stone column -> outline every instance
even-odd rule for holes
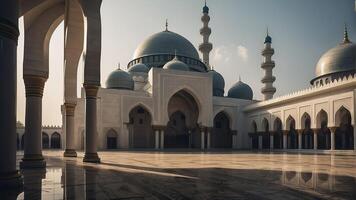
[[[259,133],[258,138],[258,149],[261,150],[263,149],[263,138],[261,134],[262,133]]]
[[[273,150],[274,148],[274,136],[271,132],[270,137],[270,149]]]
[[[313,144],[313,149],[316,150],[318,149],[318,129],[313,129],[313,141],[314,139]]]
[[[158,150],[160,146],[159,141],[159,135],[160,131],[159,130],[155,130],[155,149]]]
[[[66,145],[64,155],[66,157],[77,157],[77,154],[75,150],[74,137],[74,120],[75,106],[77,106],[73,103],[66,103],[64,104],[65,108],[65,119],[66,127],[65,125],[66,131],[65,130],[66,136]]]
[[[285,149],[289,148],[287,146],[287,141],[288,143],[287,139],[288,141],[287,134],[288,136],[288,131],[283,131],[283,149],[287,150]]]
[[[161,133],[160,143],[160,147],[163,151],[164,147],[164,130],[163,129],[159,132]]]
[[[205,131],[203,128],[201,131],[201,149],[204,150],[205,148]]]
[[[299,150],[302,149],[303,140],[302,139],[303,134],[303,130],[298,130],[298,148]]]
[[[355,132],[353,134],[354,138],[354,149],[356,152],[356,125],[354,125],[353,131]]]
[[[98,157],[97,150],[97,104],[96,100],[97,98],[98,86],[92,85],[84,85],[86,97],[86,111],[85,116],[86,114],[85,127],[85,155],[83,161],[86,162],[100,163],[100,158]]]
[[[24,79],[26,91],[26,99],[25,128],[25,133],[24,156],[20,165],[21,168],[42,168],[46,167],[46,163],[42,155],[42,100],[44,85],[46,80],[47,79],[39,76],[24,76]]]
[[[42,179],[45,179],[46,177],[46,169],[44,168],[42,169],[26,169],[22,170],[22,172],[24,179],[24,186],[25,184],[24,191],[24,199],[32,199],[36,198],[41,199],[42,193]]]
[[[331,127],[329,128],[330,132],[330,140],[331,138],[330,145],[330,150],[335,150],[335,135],[336,127]]]
[[[211,147],[211,128],[207,130],[207,147],[205,148],[210,149]],[[232,139],[233,137],[233,141],[235,141],[234,138],[235,135],[233,135]]]
[[[17,78],[17,42],[19,33],[18,28],[18,1],[8,0],[0,1],[0,78],[1,82],[0,87],[0,152],[0,188],[6,188],[21,187],[22,183],[22,179],[19,173],[16,169],[16,100]]]

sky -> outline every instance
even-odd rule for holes
[[[356,16],[354,0],[207,0],[211,18],[209,26],[213,29],[210,40],[213,45],[213,49],[210,55],[210,62],[214,69],[223,75],[226,83],[225,90],[225,96],[230,87],[241,77],[242,81],[250,85],[254,92],[254,99],[262,99],[261,91],[262,85],[260,81],[263,76],[263,71],[260,67],[262,60],[261,52],[268,27],[275,51],[273,58],[276,64],[273,73],[276,78],[274,85],[277,89],[275,96],[281,96],[310,86],[309,82],[314,76],[316,64],[322,54],[342,41],[344,24],[348,24],[350,40],[356,41]],[[168,29],[185,37],[198,49],[198,45],[202,42],[202,36],[198,33],[203,24],[200,19],[202,14],[203,0],[103,0],[101,9],[102,21],[101,85],[105,87],[106,77],[117,68],[118,62],[126,71],[126,65],[130,61],[137,46],[149,36],[165,29],[165,22],[168,18]],[[63,103],[63,22],[53,34],[50,44],[50,57],[49,78],[45,86],[43,101],[43,125],[62,125],[62,119],[60,107]],[[23,53],[23,19],[20,17],[20,35],[18,48],[17,113],[18,120],[24,122],[25,116],[25,92],[22,73]],[[83,63],[81,60],[78,71],[78,98],[83,80]]]

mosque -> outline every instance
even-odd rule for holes
[[[316,75],[309,88],[286,95],[274,98],[276,90],[273,84],[276,78],[272,73],[276,63],[271,59],[274,53],[272,46],[272,38],[267,34],[261,54],[263,58],[261,68],[266,74],[260,79],[264,86],[261,90],[264,100],[255,100],[252,89],[239,79],[228,91],[224,91],[225,85],[223,76],[209,66],[209,54],[213,47],[209,40],[211,32],[209,25],[209,9],[205,4],[201,20],[204,26],[199,30],[204,41],[198,46],[203,58],[200,58],[197,50],[191,42],[182,36],[169,30],[167,26],[165,30],[149,36],[138,46],[133,55],[133,59],[127,65],[127,72],[120,68],[112,72],[106,80],[106,85],[98,90],[96,115],[97,119],[97,132],[96,139],[98,149],[135,149],[139,148],[158,149],[180,148],[205,149],[323,149],[327,150],[344,149],[356,149],[355,113],[356,109],[356,45],[349,40],[346,26],[343,41],[334,48],[327,51],[320,59],[316,66]],[[74,136],[73,140],[75,149],[83,149],[85,145],[85,91],[83,87],[82,97],[78,98],[74,113]],[[66,122],[66,113],[63,105],[63,122]],[[62,132],[67,131],[64,123]]]

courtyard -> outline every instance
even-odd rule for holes
[[[78,199],[219,199],[223,200],[232,199],[356,199],[356,154],[352,153],[339,155],[321,154],[308,154],[268,152],[232,151],[220,151],[204,152],[183,150],[158,152],[154,151],[111,151],[99,152],[102,164],[82,163],[84,152],[79,152],[77,158],[64,158],[61,151],[43,151],[47,164],[46,169],[32,170],[28,169],[22,171],[24,182],[24,189],[16,199]],[[17,163],[22,159],[23,152],[19,151],[17,157]]]

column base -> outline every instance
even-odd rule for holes
[[[44,168],[46,167],[46,163],[42,155],[24,155],[24,157],[20,163],[20,169],[40,168]]]
[[[23,179],[19,171],[17,171],[10,173],[6,173],[0,174],[0,190],[3,189],[12,189],[17,188],[22,189],[23,183]]]
[[[99,158],[97,153],[85,153],[85,155],[83,159],[83,162],[100,163],[100,158]]]
[[[73,149],[66,149],[63,155],[65,157],[77,157],[77,154],[75,150]]]

